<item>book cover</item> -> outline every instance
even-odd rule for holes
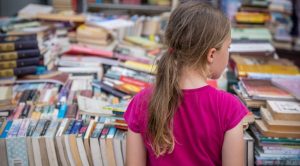
[[[242,85],[245,89],[249,96],[253,98],[254,99],[260,99],[264,100],[268,99],[279,100],[295,100],[295,98],[288,93],[283,90],[280,89],[273,85],[271,81],[269,80],[248,79],[242,79],[241,81]]]
[[[300,78],[293,78],[289,79],[283,78],[282,79],[278,78],[279,79],[272,79],[272,83],[276,86],[284,90],[293,95],[296,99],[300,100]]]
[[[8,161],[9,165],[17,165],[28,166],[29,164],[27,150],[27,145],[26,138],[24,137],[19,137],[17,138],[10,138],[6,140],[6,145]]]
[[[76,54],[83,55],[91,55],[103,57],[112,58],[113,56],[113,52],[111,51],[102,50],[94,48],[81,46],[79,45],[72,45],[68,51],[63,54],[67,54],[76,55]]]
[[[298,102],[279,101],[267,101],[267,108],[270,112],[275,120],[279,120],[296,121],[300,121],[300,103]]]

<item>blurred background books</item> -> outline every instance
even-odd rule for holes
[[[111,1],[85,0],[55,0],[33,4],[18,3],[9,6],[10,1],[0,1],[0,77],[0,155],[1,165],[124,165],[126,154],[126,137],[127,125],[123,119],[123,115],[131,98],[143,89],[152,86],[156,72],[156,63],[167,49],[162,40],[171,11],[181,2],[174,0],[132,0]],[[216,1],[208,1],[223,10],[232,21],[232,41],[229,64],[226,70],[219,80],[207,80],[211,86],[234,93],[250,110],[243,122],[245,131],[244,136],[246,148],[246,165],[300,165],[300,108],[299,104],[300,94],[300,56],[299,20],[299,7],[295,1],[283,0],[252,0]]]

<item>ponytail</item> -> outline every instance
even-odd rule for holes
[[[176,54],[174,50],[170,51],[170,49],[162,57],[158,63],[157,73],[156,77],[156,81],[151,99],[149,105],[148,134],[151,141],[151,145],[154,152],[157,157],[167,152],[172,152],[174,148],[175,142],[173,134],[172,124],[172,120],[179,102],[182,96],[179,84],[179,78],[181,69],[180,65],[175,59]]]

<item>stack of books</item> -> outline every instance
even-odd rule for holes
[[[267,101],[267,107],[261,109],[262,120],[256,120],[255,123],[259,131],[265,136],[270,137],[291,138],[299,138],[300,136],[300,103],[298,102],[276,101]]]
[[[57,50],[57,45],[54,40],[55,30],[51,26],[47,25],[43,25],[39,22],[35,21],[24,21],[22,22],[14,22],[8,23],[7,27],[9,27],[6,33],[0,35],[0,70],[1,68],[0,76],[1,78],[6,77],[12,77],[14,76],[19,77],[24,76],[30,74],[39,74],[45,71],[53,69],[54,65],[55,58],[57,55],[56,48]]]
[[[235,15],[235,20],[237,23],[246,24],[255,24],[262,25],[266,24],[269,20],[270,16],[269,15],[268,7],[269,5],[269,1],[267,0],[242,0],[241,6],[239,10]]]
[[[293,22],[291,18],[292,13],[293,9],[293,5],[291,0],[278,0],[274,1],[270,1],[269,9],[270,11],[271,19],[269,27],[273,35],[273,45],[277,48],[281,49],[292,50],[293,48],[293,39],[291,35],[290,34],[293,26]]]

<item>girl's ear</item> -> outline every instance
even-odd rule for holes
[[[210,48],[207,54],[207,60],[209,64],[212,64],[213,63],[215,54],[217,50],[215,48],[211,48],[211,50]]]

